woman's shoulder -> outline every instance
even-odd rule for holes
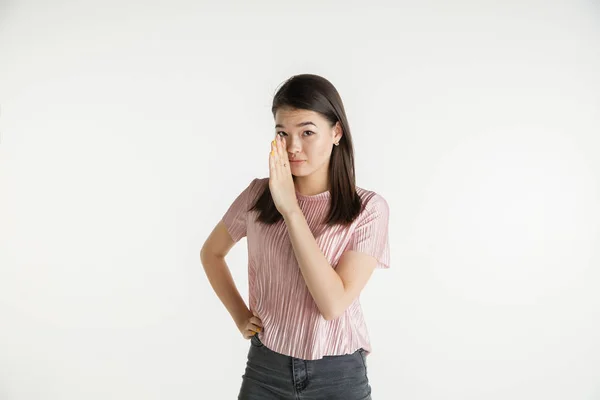
[[[262,189],[264,189],[265,185],[268,185],[269,178],[267,176],[266,178],[260,177],[255,177],[250,181],[249,188],[254,191],[259,191]]]
[[[387,208],[388,206],[387,202],[383,195],[375,191],[362,188],[356,185],[356,191],[361,200],[364,209],[369,208],[380,206]]]
[[[265,186],[269,184],[269,177],[259,177],[257,178],[256,179],[257,183],[264,187]]]
[[[250,185],[252,187],[264,187],[264,185],[268,184],[269,178],[270,177],[256,177],[251,180]]]
[[[246,189],[249,201],[252,202],[256,200],[259,195],[263,193],[265,187],[268,183],[269,178],[254,177],[256,178],[252,178]]]

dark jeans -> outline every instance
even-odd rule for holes
[[[248,359],[239,394],[238,400],[332,400],[371,400],[371,388],[368,381],[367,372],[366,356],[362,348],[351,354],[336,356],[326,356],[318,360],[305,360],[280,354],[269,349],[259,339],[257,334],[250,339],[251,343],[248,355]]]

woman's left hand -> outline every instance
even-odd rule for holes
[[[272,198],[277,209],[284,217],[289,213],[299,209],[294,182],[292,177],[291,170],[284,138],[278,135],[277,138],[271,142],[271,152],[269,158],[269,169],[270,173],[269,182],[269,186]]]

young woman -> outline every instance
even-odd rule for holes
[[[243,337],[252,341],[238,399],[253,400],[284,399],[371,399],[366,360],[371,351],[370,340],[358,297],[376,268],[389,268],[388,220],[389,212],[387,201],[379,194],[356,186],[352,140],[342,101],[337,91],[329,81],[317,75],[306,74],[294,76],[285,82],[276,93],[272,106],[275,123],[275,136],[268,155],[269,178],[254,178],[232,203],[201,249],[201,260],[212,287],[231,315]],[[229,251],[242,237],[247,237],[248,255],[249,306],[248,308],[235,286],[224,258]]]

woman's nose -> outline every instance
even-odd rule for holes
[[[289,154],[292,154],[300,152],[300,146],[299,146],[297,141],[291,140],[287,140],[286,138],[286,144],[287,150]]]

